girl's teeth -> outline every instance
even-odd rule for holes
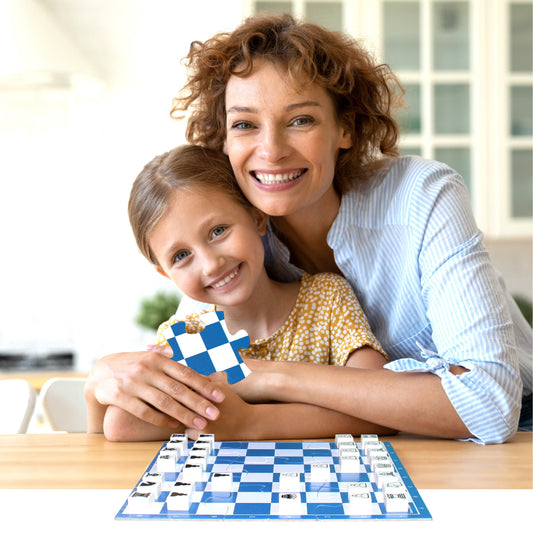
[[[225,285],[231,281],[237,274],[237,271],[235,271],[233,272],[227,276],[222,280],[214,284],[213,285],[214,288],[219,288]]]
[[[302,171],[297,171],[293,172],[280,174],[272,174],[260,172],[255,172],[255,177],[263,184],[276,184],[285,183],[293,180],[301,176]]]

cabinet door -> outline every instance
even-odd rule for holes
[[[532,68],[532,5],[530,0],[306,0],[281,1],[251,2],[251,11],[289,12],[335,30],[347,31],[360,38],[375,51],[379,59],[391,65],[405,88],[406,107],[399,111],[398,118],[402,132],[400,152],[419,155],[447,163],[462,175],[469,190],[477,222],[488,237],[531,237],[533,216],[532,197],[532,147],[533,143],[532,120],[533,83]]]

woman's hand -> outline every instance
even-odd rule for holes
[[[219,411],[215,404],[225,399],[221,389],[214,381],[171,359],[164,349],[156,351],[120,353],[108,355],[96,362],[88,377],[85,392],[88,409],[88,432],[102,432],[106,406],[115,406],[145,422],[156,426],[172,428],[182,425],[203,429],[209,420],[215,420],[219,415]]]

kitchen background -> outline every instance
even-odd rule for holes
[[[108,353],[142,348],[153,334],[135,323],[142,299],[161,291],[176,292],[172,284],[157,274],[136,249],[125,210],[132,181],[148,159],[183,142],[184,123],[169,118],[170,102],[184,81],[181,60],[193,40],[204,40],[219,31],[229,30],[254,11],[289,11],[335,29],[346,30],[363,39],[376,55],[393,66],[406,86],[409,107],[400,118],[403,128],[402,151],[444,160],[463,174],[471,192],[474,210],[492,256],[516,297],[531,302],[532,287],[532,5],[530,1],[486,0],[372,0],[259,2],[234,0],[0,0],[0,372],[5,372],[10,361],[26,367],[61,363],[72,355],[74,368],[85,373],[96,359]]]

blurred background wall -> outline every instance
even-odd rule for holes
[[[202,0],[188,3],[176,0],[0,0],[0,354],[46,354],[65,351],[74,353],[76,369],[87,371],[95,359],[109,352],[142,349],[150,335],[134,323],[141,299],[161,290],[175,291],[172,283],[158,275],[137,250],[127,220],[127,201],[132,181],[149,159],[183,141],[184,124],[169,118],[170,102],[184,81],[180,63],[192,40],[204,40],[219,31],[230,29],[256,10],[288,11],[361,36],[381,56],[399,70],[408,87],[409,113],[402,118],[406,127],[402,151],[445,159],[464,174],[471,189],[479,225],[486,233],[489,249],[512,291],[530,300],[532,291],[531,198],[531,12],[530,2],[499,0],[440,1],[426,0],[393,1],[372,0],[269,2]],[[446,130],[449,100],[471,119],[465,131]],[[507,86],[498,95],[492,65],[501,56]],[[441,54],[444,67],[440,69],[427,57],[426,40]],[[513,57],[526,55],[515,73],[506,50],[514,47]],[[521,133],[508,132],[507,123],[511,115],[522,125]],[[446,65],[447,57],[460,58],[466,53],[466,65]],[[519,25],[518,44],[511,40],[513,24]],[[469,98],[464,109],[460,108],[465,86]],[[500,154],[494,164],[486,158],[492,151]],[[518,180],[513,183],[513,172],[500,169],[517,169]],[[419,63],[409,64],[414,56],[421,58]],[[505,102],[497,109],[491,102]]]

